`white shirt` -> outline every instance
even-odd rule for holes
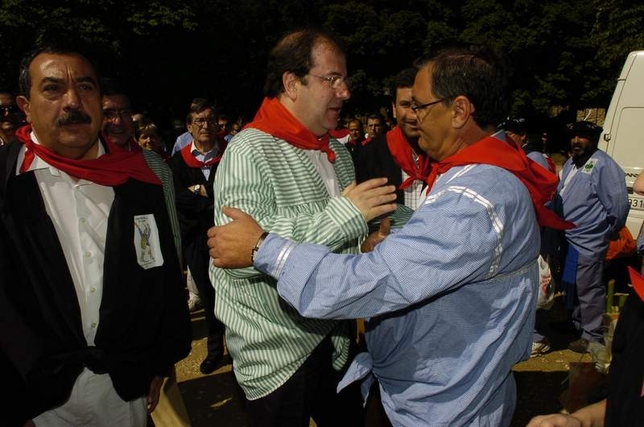
[[[99,310],[102,297],[104,255],[108,216],[114,197],[114,190],[110,187],[103,186],[81,179],[77,180],[66,173],[50,165],[36,155],[28,171],[34,171],[42,195],[46,210],[54,224],[75,288],[81,313],[84,334],[89,346],[94,345],[94,340],[99,321]],[[17,175],[24,159],[24,148],[21,148],[17,164]],[[105,153],[103,146],[99,144],[97,158]],[[31,136],[32,141],[39,143],[32,131]]]
[[[329,161],[326,153],[319,150],[304,150],[320,175],[331,198],[340,195],[340,191],[334,167]]]

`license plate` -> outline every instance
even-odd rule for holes
[[[638,198],[630,196],[629,199],[630,209],[633,210],[644,211],[644,198]]]

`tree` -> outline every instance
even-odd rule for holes
[[[19,59],[30,47],[52,39],[73,40],[97,60],[102,73],[121,80],[137,104],[164,120],[177,117],[181,122],[191,98],[202,96],[211,98],[228,114],[251,118],[262,99],[262,90],[268,51],[285,32],[297,28],[318,26],[336,33],[345,44],[349,71],[354,80],[351,99],[344,110],[349,113],[361,113],[389,105],[387,84],[398,71],[411,65],[416,58],[455,43],[489,43],[506,53],[512,66],[513,113],[528,116],[547,116],[555,106],[571,113],[580,108],[607,106],[622,63],[629,50],[644,49],[644,7],[639,0],[570,0],[451,0],[345,0],[330,2],[319,0],[236,0],[131,0],[127,2],[112,0],[60,0],[38,3],[27,0],[0,0],[0,41],[4,48],[0,53],[4,66],[0,71],[0,86],[15,88]]]

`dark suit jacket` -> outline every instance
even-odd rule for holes
[[[207,230],[214,225],[214,203],[213,184],[218,163],[213,165],[207,181],[199,168],[191,168],[185,162],[180,152],[174,154],[167,164],[172,169],[174,181],[177,213],[180,224],[183,249],[183,254],[191,246],[197,244],[200,250],[208,251],[206,235]],[[197,184],[205,185],[208,197],[204,197],[193,193],[188,188]]]
[[[182,273],[176,253],[162,187],[133,180],[114,187],[115,197],[109,214],[105,247],[103,289],[95,347],[88,347],[83,332],[77,296],[68,266],[53,223],[48,215],[33,171],[15,176],[17,155],[22,143],[0,147],[0,371],[8,397],[3,403],[2,417],[18,424],[64,402],[69,396],[75,380],[85,366],[95,372],[109,374],[120,397],[130,400],[147,394],[153,376],[167,375],[174,364],[188,355],[191,343],[191,327],[182,280]],[[138,264],[134,242],[134,215],[153,214],[158,228],[163,265],[145,270]]]
[[[360,183],[373,178],[388,177],[388,184],[394,185],[398,188],[402,183],[402,174],[401,169],[394,160],[389,150],[387,143],[385,133],[377,136],[366,145],[357,150],[354,162],[356,173],[356,181]],[[396,203],[404,205],[404,190],[396,190],[397,197]]]

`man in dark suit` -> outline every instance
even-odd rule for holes
[[[209,267],[209,258],[206,235],[208,228],[214,225],[213,208],[214,199],[213,184],[216,170],[224,150],[226,143],[218,128],[218,113],[214,106],[204,98],[191,105],[186,120],[186,126],[192,137],[192,141],[175,154],[169,161],[169,165],[173,172],[175,187],[176,203],[181,229],[184,260],[196,285],[204,311],[208,333],[206,358],[201,362],[200,371],[204,374],[210,374],[219,367],[223,358],[223,347],[224,325],[214,316],[214,290],[208,275]]]
[[[99,138],[102,123],[101,92],[94,66],[80,53],[60,47],[44,47],[31,52],[22,61],[20,75],[21,93],[17,100],[29,123],[16,132],[16,143],[0,148],[0,359],[0,370],[9,393],[5,399],[3,425],[75,426],[79,425],[144,427],[157,404],[163,377],[170,373],[174,364],[189,354],[191,341],[190,320],[169,216],[160,179],[149,167],[141,151],[126,152]]]
[[[415,210],[422,197],[422,190],[424,186],[423,174],[427,158],[425,153],[418,146],[419,133],[416,113],[411,109],[412,101],[411,89],[413,85],[416,72],[416,68],[410,68],[402,71],[396,76],[390,92],[393,96],[392,107],[397,124],[392,130],[375,136],[372,140],[358,151],[355,160],[356,176],[357,182],[362,182],[372,178],[387,177],[388,183],[397,186],[397,203]]]

